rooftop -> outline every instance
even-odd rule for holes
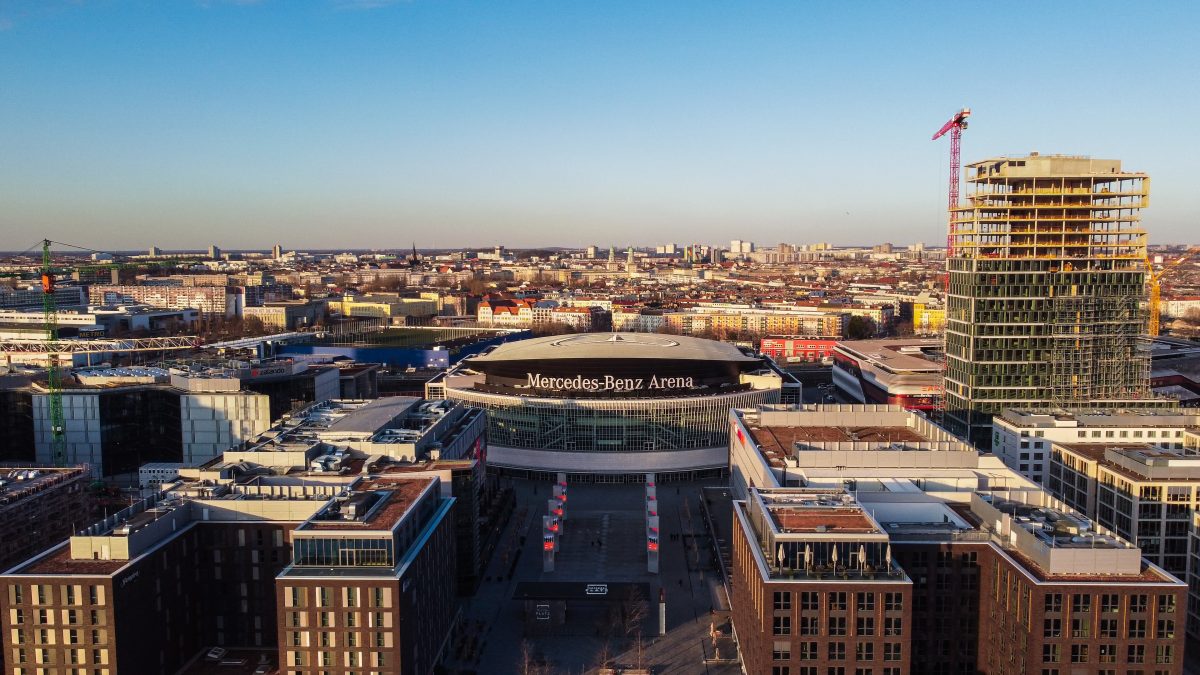
[[[943,346],[941,340],[933,339],[897,339],[893,340],[860,340],[839,342],[837,348],[851,355],[892,372],[916,371],[921,372],[939,372]]]
[[[0,509],[8,505],[43,491],[52,486],[83,475],[83,469],[79,467],[61,468],[30,468],[22,467],[16,468],[0,467]]]
[[[617,332],[613,333],[591,333],[535,338],[502,344],[486,354],[474,357],[470,361],[481,363],[528,360],[586,359],[644,359],[709,360],[731,362],[753,362],[758,360],[745,354],[732,344],[705,339],[683,336]]]
[[[393,420],[409,411],[421,399],[414,397],[388,397],[373,400],[364,405],[351,409],[345,414],[332,420],[327,427],[328,432],[335,433],[372,434],[389,425]]]
[[[390,480],[386,478],[364,480],[356,485],[348,497],[336,499],[297,529],[301,531],[310,530],[356,530],[391,531],[434,480],[427,478],[407,478],[400,480]]]

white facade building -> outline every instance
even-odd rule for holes
[[[1080,443],[1145,443],[1169,449],[1182,449],[1184,430],[1200,423],[1200,413],[1185,414],[1177,411],[1135,411],[1082,413],[1009,410],[993,418],[992,452],[1014,470],[1040,484],[1044,483],[1048,471],[1051,442]]]

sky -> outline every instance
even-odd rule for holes
[[[1151,207],[1143,214],[1152,244],[1200,242],[1200,191],[1194,183],[1200,139],[1200,2],[829,2],[425,0],[0,0],[0,250],[23,250],[45,237],[95,249],[176,248],[345,248],[636,245],[730,241],[849,244],[944,242],[949,142],[929,138],[960,107],[974,111],[963,137],[963,161],[1035,151],[1115,158],[1152,177]]]

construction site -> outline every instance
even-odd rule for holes
[[[986,159],[966,165],[967,193],[963,205],[952,204],[949,233],[944,421],[948,429],[982,448],[990,447],[991,416],[1007,408],[1127,408],[1170,404],[1152,397],[1149,388],[1149,354],[1140,338],[1148,332],[1148,313],[1143,305],[1149,267],[1140,211],[1148,205],[1150,181],[1147,174],[1123,171],[1120,161],[1033,153],[1024,157]]]

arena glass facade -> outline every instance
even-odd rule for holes
[[[780,402],[782,379],[768,361],[724,343],[676,336],[627,336],[619,333],[608,336],[592,334],[562,338],[525,340],[466,361],[446,374],[444,397],[488,412],[488,467],[501,472],[533,476],[565,471],[573,481],[599,481],[640,480],[647,473],[678,478],[722,473],[728,466],[728,410]],[[637,384],[638,389],[587,388],[587,382],[602,383],[606,377]],[[650,389],[655,381],[686,382],[687,387]],[[545,383],[573,380],[557,391],[545,388]]]

